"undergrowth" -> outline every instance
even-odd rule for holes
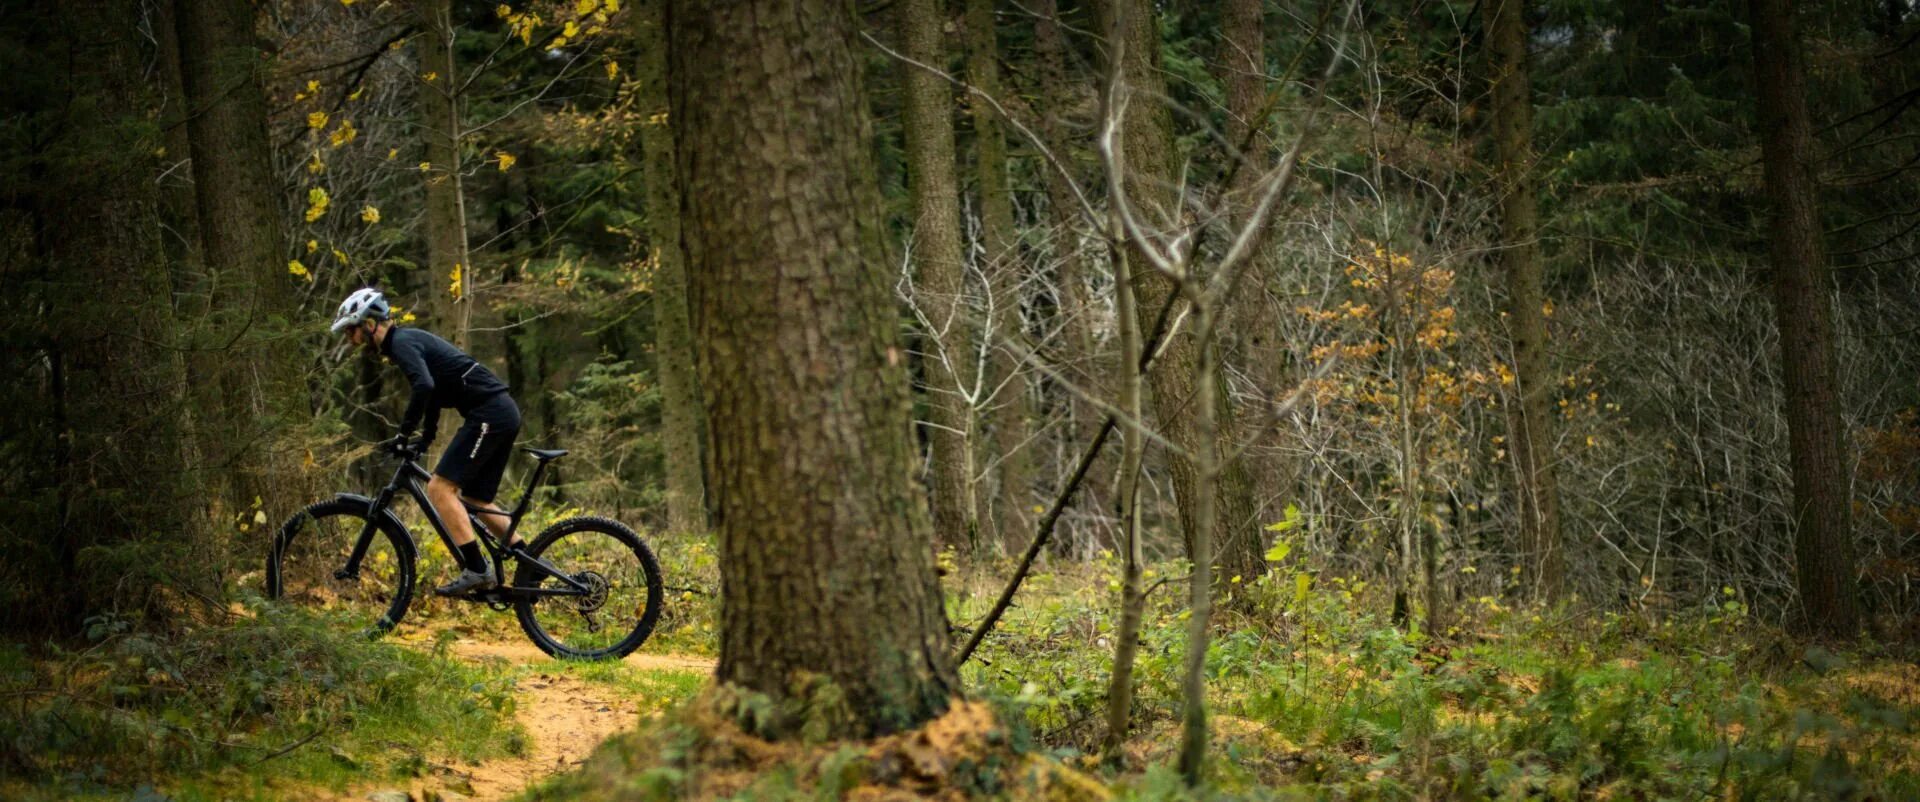
[[[256,602],[225,623],[161,638],[113,620],[95,620],[84,646],[0,647],[0,690],[8,711],[0,717],[0,797],[32,800],[82,798],[283,799],[288,788],[343,788],[349,783],[425,773],[452,760],[470,761],[525,750],[524,736],[514,722],[511,677],[449,658],[443,641],[429,651],[365,638],[323,618]]]
[[[1365,582],[1281,569],[1251,583],[1231,585],[1207,659],[1214,787],[1202,795],[1187,791],[1170,771],[1185,639],[1184,566],[1159,564],[1149,579],[1176,577],[1151,596],[1138,664],[1134,727],[1121,767],[1107,769],[1124,798],[1551,799],[1920,799],[1920,666],[1878,654],[1870,643],[1837,654],[1754,624],[1732,590],[1665,619],[1579,609],[1574,602],[1553,609],[1511,608],[1494,599],[1462,600],[1453,636],[1434,640],[1366,612],[1388,607]],[[963,673],[968,689],[1022,711],[1042,748],[1090,767],[1102,733],[1118,596],[1110,583],[1118,568],[1111,561],[1042,572]],[[971,624],[991,600],[984,578],[975,592],[954,594],[953,620]]]

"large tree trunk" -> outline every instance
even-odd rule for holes
[[[1230,0],[1223,11],[1221,52],[1218,60],[1227,101],[1226,138],[1238,159],[1229,189],[1230,217],[1236,230],[1250,217],[1260,179],[1269,161],[1273,143],[1270,133],[1262,0]],[[1273,398],[1282,386],[1283,350],[1274,347],[1280,325],[1274,314],[1276,308],[1267,302],[1266,285],[1279,263],[1270,250],[1261,249],[1222,312],[1232,323],[1221,337],[1221,347],[1238,360],[1244,372],[1254,380],[1263,399]],[[1217,562],[1224,577],[1242,576],[1248,583],[1267,570],[1257,518],[1250,520],[1241,532],[1226,528],[1225,520],[1218,531],[1231,536],[1221,542]],[[1257,478],[1243,466],[1249,517],[1260,514],[1258,497],[1280,498],[1287,472],[1277,459],[1263,460]],[[1265,433],[1267,410],[1256,408],[1256,435],[1271,443],[1278,435]],[[1256,482],[1264,491],[1255,495]],[[1221,431],[1233,433],[1230,424]]]
[[[1805,99],[1805,73],[1790,0],[1750,0],[1757,107],[1767,197],[1771,203],[1770,254],[1773,267],[1774,305],[1780,336],[1790,447],[1798,584],[1809,630],[1834,637],[1850,637],[1859,627],[1852,545],[1848,461],[1838,399],[1828,272],[1817,200],[1818,180],[1813,170],[1814,147]]]
[[[197,0],[177,3],[175,24],[190,139],[199,235],[211,286],[219,291],[209,300],[218,341],[234,343],[235,351],[219,354],[213,368],[224,391],[216,406],[203,410],[205,456],[216,464],[231,464],[236,470],[228,501],[244,507],[247,500],[289,490],[285,477],[276,477],[271,466],[285,459],[276,449],[259,447],[263,438],[301,415],[298,361],[269,349],[275,321],[290,318],[295,301],[284,263],[285,238],[278,181],[274,177],[262,72],[267,64],[255,32],[254,4],[248,0]]]
[[[916,275],[913,303],[926,321],[922,350],[925,355],[927,423],[931,447],[930,472],[935,535],[942,545],[972,547],[979,544],[974,401],[980,365],[976,327],[966,298],[954,149],[951,90],[946,80],[914,67],[903,74],[906,164],[911,192],[914,223],[911,248]],[[946,64],[940,39],[943,16],[935,0],[904,0],[897,11],[902,51],[908,58],[940,68]]]
[[[469,261],[460,149],[462,134],[453,48],[455,34],[449,0],[415,0],[419,26],[420,105],[427,166],[423,172],[426,182],[426,221],[430,298],[428,306],[442,335],[461,349],[467,349],[471,307],[470,299],[475,279]]]
[[[41,153],[46,168],[32,198],[51,278],[41,313],[48,322],[47,358],[52,370],[51,420],[63,429],[53,458],[61,475],[57,528],[59,566],[42,597],[62,623],[77,628],[85,615],[108,611],[168,616],[185,593],[204,592],[217,576],[191,508],[191,483],[180,425],[184,375],[170,309],[170,279],[160,235],[155,159],[159,138],[149,119],[155,93],[145,80],[140,3],[122,0],[57,3],[38,13],[58,22],[50,44],[55,62],[70,65],[71,103],[58,140]]]
[[[1022,317],[1022,266],[1017,247],[1013,205],[1009,186],[1007,144],[1001,118],[989,103],[975,101],[969,103],[975,135],[975,168],[980,204],[985,267],[993,303],[991,379],[986,386],[997,389],[991,417],[999,482],[994,520],[999,543],[1004,547],[1026,529],[1031,449],[1026,446],[1031,412],[1027,376],[1019,355],[1028,349]],[[967,0],[965,22],[967,41],[967,74],[970,85],[996,99],[1001,97],[994,0]]]
[[[823,676],[845,694],[844,717],[829,717],[829,736],[853,736],[910,728],[942,712],[959,687],[934,568],[927,508],[913,474],[909,379],[892,290],[895,272],[886,258],[880,196],[867,147],[871,134],[858,84],[852,7],[834,0],[674,0],[669,17],[671,116],[682,126],[676,162],[683,180],[683,231],[690,268],[689,294],[709,428],[709,482],[721,555],[720,679],[785,702],[827,698],[800,686]]]
[[[1501,205],[1501,258],[1506,274],[1508,295],[1507,312],[1517,399],[1508,406],[1509,434],[1516,484],[1524,578],[1537,598],[1555,599],[1564,587],[1565,559],[1560,537],[1557,482],[1552,445],[1555,438],[1550,403],[1555,382],[1549,372],[1542,264],[1538,242],[1538,213],[1532,173],[1534,154],[1531,142],[1531,96],[1527,50],[1526,0],[1496,0],[1488,7],[1486,53],[1492,86],[1492,123],[1498,160],[1496,179]]]
[[[663,25],[664,0],[643,0],[634,10],[640,54],[637,76],[642,117],[646,122],[640,137],[644,154],[648,234],[655,271],[653,286],[656,366],[662,393],[662,420],[669,527],[674,532],[706,532],[707,524],[700,447],[702,424],[701,396],[693,362],[693,345],[687,309],[685,260],[681,242],[679,180],[673,165],[675,121],[668,115],[666,41]]]
[[[1173,190],[1176,167],[1171,118],[1160,73],[1160,43],[1150,3],[1145,0],[1103,0],[1096,6],[1102,16],[1098,30],[1110,30],[1116,4],[1126,4],[1121,17],[1125,37],[1123,76],[1129,95],[1122,140],[1128,172],[1123,179],[1137,217],[1148,227],[1172,227],[1167,221],[1181,219]],[[1191,455],[1201,452],[1195,405],[1203,395],[1216,399],[1217,432],[1234,432],[1233,416],[1225,393],[1214,387],[1204,392],[1192,385],[1200,355],[1192,337],[1176,336],[1167,342],[1148,377],[1158,429],[1175,445]],[[1219,556],[1217,576],[1222,580],[1257,569],[1262,553],[1250,478],[1242,460],[1223,467],[1215,502],[1214,543],[1208,550]],[[1192,533],[1199,531],[1195,517],[1199,499],[1198,471],[1192,460],[1173,455],[1169,460],[1187,554],[1199,553]],[[1142,266],[1134,270],[1139,319],[1148,327],[1174,290],[1172,281]],[[1151,264],[1145,256],[1130,249],[1131,263],[1140,266]]]

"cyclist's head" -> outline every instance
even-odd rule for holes
[[[337,334],[345,329],[355,344],[365,345],[371,342],[372,330],[390,318],[391,306],[380,291],[372,288],[362,288],[351,294],[340,306],[330,329]]]

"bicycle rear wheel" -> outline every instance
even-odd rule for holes
[[[621,658],[635,650],[650,636],[660,613],[662,590],[658,564],[650,550],[636,533],[621,523],[604,518],[586,517],[563,520],[538,535],[526,551],[592,591],[584,595],[543,596],[516,602],[516,614],[527,636],[541,649],[554,657],[589,660]],[[566,586],[536,566],[523,561],[518,565],[513,582],[514,589],[559,588]]]
[[[346,575],[345,568],[357,541],[367,524],[368,501],[357,499],[334,499],[309,506],[286,521],[274,538],[267,565],[267,597],[310,609],[348,629],[361,630],[373,637],[392,629],[406,614],[415,582],[415,550],[410,536],[390,521],[379,520],[356,572]]]

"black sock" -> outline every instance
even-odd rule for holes
[[[466,568],[472,571],[485,573],[489,566],[477,540],[458,547]]]

